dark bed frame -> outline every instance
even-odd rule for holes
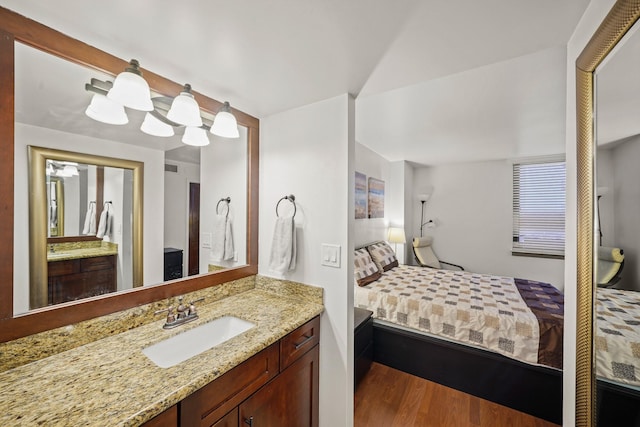
[[[374,322],[373,327],[374,361],[417,376],[561,425],[562,421],[562,372],[556,369],[531,365],[488,351],[440,339]],[[603,381],[598,381],[597,388],[598,427],[640,427],[640,395],[638,391]]]

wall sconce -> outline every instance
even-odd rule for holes
[[[394,252],[398,253],[397,252],[397,245],[398,243],[402,244],[406,243],[405,233],[403,228],[395,227],[390,227],[388,231],[387,241],[394,244]]]
[[[113,83],[92,78],[90,83],[85,85],[85,90],[94,94],[90,104],[84,114],[93,119],[104,123],[119,125],[127,124],[129,121],[124,107],[148,112],[140,128],[142,132],[159,137],[170,137],[175,135],[175,128],[184,128],[182,142],[188,145],[201,146],[209,145],[209,140],[205,131],[210,130],[212,134],[227,138],[238,138],[239,134],[237,122],[231,111],[230,102],[225,102],[216,114],[214,120],[207,123],[203,119],[199,106],[193,95],[189,84],[185,84],[181,93],[174,98],[161,96],[151,98],[149,86],[142,76],[138,61],[132,59],[125,71],[119,74]]]

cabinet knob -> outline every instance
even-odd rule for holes
[[[248,426],[253,426],[253,416],[252,416],[248,418],[245,418],[244,420],[245,424],[250,425]]]

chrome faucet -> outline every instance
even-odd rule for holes
[[[202,298],[189,302],[188,305],[183,304],[183,296],[178,297],[178,298],[178,305],[174,313],[174,306],[169,306],[168,308],[156,311],[154,314],[158,314],[167,312],[167,316],[165,324],[163,326],[164,329],[172,329],[182,324],[190,322],[198,318],[197,309],[196,311],[195,303],[205,300]]]

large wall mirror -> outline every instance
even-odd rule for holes
[[[580,426],[596,426],[601,411],[614,402],[604,402],[602,397],[604,390],[613,390],[620,396],[640,396],[640,251],[640,194],[638,161],[640,157],[640,65],[640,35],[637,21],[640,16],[640,4],[634,1],[620,0],[614,6],[577,60],[578,188],[578,313],[576,383],[576,424]],[[620,403],[618,410],[625,411],[625,403]]]
[[[4,281],[0,285],[0,339],[4,341],[257,273],[258,119],[234,109],[240,137],[232,140],[208,133],[209,146],[188,146],[182,142],[183,128],[166,138],[149,135],[140,131],[146,113],[127,109],[129,124],[111,125],[93,120],[85,114],[94,94],[85,87],[98,81],[110,81],[128,65],[125,61],[0,7],[0,159],[0,198],[6,219],[0,227],[0,234],[5,242],[0,269]],[[183,91],[181,85],[141,68],[155,98],[172,97]],[[66,280],[75,280],[86,266],[86,282],[95,282],[109,276],[108,283],[60,296]],[[210,125],[222,103],[193,91],[205,123]],[[221,253],[219,241],[221,216],[230,225]],[[108,217],[106,230],[101,230],[103,213]],[[75,269],[73,279],[63,274],[70,269]],[[89,276],[100,269],[100,276]],[[73,169],[70,177],[64,169]]]

